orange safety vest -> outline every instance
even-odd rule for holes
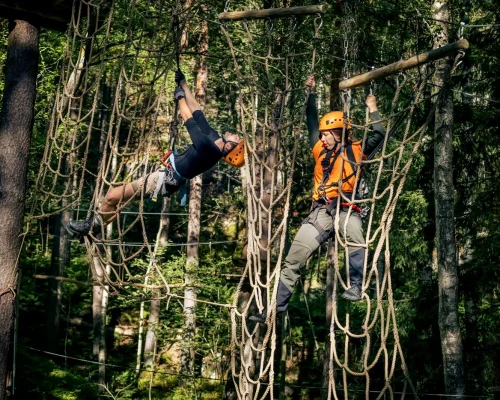
[[[342,155],[344,159],[340,156],[331,158],[330,162],[336,161],[330,169],[330,175],[326,182],[322,183],[325,189],[325,194],[329,199],[333,199],[339,196],[338,189],[338,184],[348,177],[350,178],[342,183],[342,191],[345,193],[353,193],[356,176],[354,173],[354,167],[348,160],[347,150],[344,148]],[[318,201],[321,197],[318,189],[322,182],[324,173],[321,161],[326,157],[327,151],[323,146],[322,142],[318,141],[313,148],[312,151],[315,161],[314,174],[314,187],[313,200]],[[367,158],[364,154],[362,156],[362,141],[350,143],[356,163],[359,163],[361,159]],[[341,164],[343,168],[341,172]]]

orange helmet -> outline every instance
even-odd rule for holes
[[[234,167],[241,168],[245,163],[244,142],[242,139],[229,153],[224,156],[224,161],[230,165]]]
[[[333,111],[326,114],[321,118],[319,126],[319,131],[325,131],[333,129],[342,129],[344,126],[344,115],[342,111]],[[347,119],[346,124],[346,129],[351,129],[350,121],[351,120]]]

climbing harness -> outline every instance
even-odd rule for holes
[[[338,151],[331,150],[326,152],[325,158],[321,162],[323,171],[323,175],[322,180],[317,190],[319,198],[323,199],[327,204],[331,204],[332,200],[326,196],[326,190],[332,187],[338,187],[340,184],[339,182],[333,182],[327,185],[326,183],[330,177],[331,172],[340,154],[346,151],[349,162],[353,167],[357,164],[352,148],[352,144],[348,144],[347,146],[341,146]],[[347,182],[354,176],[355,176],[355,172],[342,179],[341,184]]]
[[[169,151],[161,158],[161,164],[165,167],[159,170],[159,174],[157,183],[154,191],[151,196],[152,201],[156,202],[159,194],[169,196],[178,190],[178,187],[185,183],[185,179],[180,176],[176,171],[172,162],[172,158],[174,155],[174,151]]]

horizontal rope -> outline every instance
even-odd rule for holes
[[[115,364],[103,363],[76,357],[69,356],[57,353],[47,351],[24,345],[18,345],[20,346],[33,351],[66,359],[97,365],[103,365],[108,367],[124,369],[124,370],[135,371],[127,367]],[[227,379],[225,378],[214,378],[199,376],[195,376],[170,372],[149,370],[150,369],[142,369],[141,372],[147,372],[157,374],[168,375],[194,379],[198,379],[223,382]],[[456,397],[482,399],[493,399],[493,395],[456,395],[444,394],[422,393],[417,393],[417,395],[426,396],[439,396],[452,398]],[[320,386],[297,385],[293,384],[285,383],[285,386],[293,388],[320,389],[324,389]],[[365,392],[364,390],[348,389],[347,392]],[[266,386],[269,384],[262,381],[260,384]],[[394,394],[403,394],[403,392],[399,392],[393,391]],[[371,393],[379,393],[379,391],[368,391]],[[279,387],[279,384],[275,384],[274,387]],[[339,386],[339,391],[344,389]],[[405,395],[411,395],[410,393],[406,392]]]
[[[195,243],[167,243],[158,247],[177,247],[191,245],[211,245],[216,244],[235,243],[239,240],[232,240],[230,241],[197,242]],[[113,246],[136,247],[145,247],[147,246],[143,243],[114,243],[113,242],[109,243],[105,242],[105,243],[98,242],[98,244],[109,246]],[[76,242],[80,243],[80,240],[69,240],[72,242]],[[151,242],[150,245],[154,246],[155,242]],[[54,235],[50,235],[50,236],[58,237]]]

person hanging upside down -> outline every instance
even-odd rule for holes
[[[350,286],[341,296],[348,301],[358,301],[362,299],[362,286],[364,262],[366,253],[364,236],[359,206],[353,205],[349,216],[350,199],[360,199],[353,193],[356,176],[352,165],[348,160],[354,159],[357,164],[373,152],[385,136],[385,129],[380,120],[375,96],[369,94],[365,102],[369,110],[373,132],[363,145],[362,141],[353,141],[349,121],[345,121],[343,112],[339,111],[330,112],[323,116],[319,122],[316,105],[316,95],[312,92],[308,98],[306,114],[309,142],[315,162],[313,204],[312,210],[301,226],[294,239],[281,270],[277,296],[277,313],[286,311],[294,289],[300,277],[300,270],[314,251],[334,233],[337,205],[339,209],[339,233],[342,238],[349,241],[348,254]],[[260,314],[251,316],[250,320],[262,323],[266,320],[267,310]],[[309,76],[305,85],[313,90],[315,85],[314,76]],[[341,197],[337,189],[341,181],[342,193],[345,198]],[[344,123],[346,125],[343,138]],[[338,155],[342,153],[344,160]]]
[[[179,154],[170,153],[165,168],[150,174],[130,183],[110,189],[99,207],[98,215],[83,221],[70,221],[65,228],[72,237],[88,235],[91,231],[97,233],[101,232],[101,227],[112,221],[116,218],[118,205],[127,201],[135,196],[140,196],[142,191],[146,195],[150,195],[155,199],[158,194],[170,196],[179,190],[187,179],[191,179],[209,170],[222,158],[229,164],[236,167],[241,167],[244,163],[244,142],[240,139],[239,135],[227,132],[222,137],[209,125],[198,103],[187,85],[184,74],[179,70],[175,72],[175,79],[178,86],[174,92],[174,96],[179,106],[179,111],[193,143],[186,150]]]

